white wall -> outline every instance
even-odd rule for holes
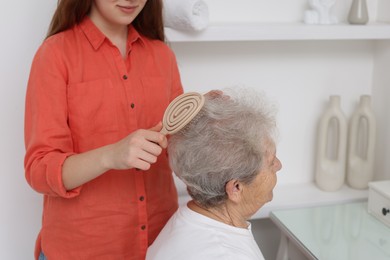
[[[238,85],[250,87],[265,91],[269,97],[277,102],[279,109],[278,119],[280,131],[280,138],[278,148],[278,154],[284,166],[278,177],[279,184],[308,182],[313,179],[313,163],[315,148],[313,144],[315,140],[317,121],[327,102],[329,95],[336,94],[341,96],[342,106],[346,115],[350,116],[355,105],[360,95],[365,93],[370,94],[372,83],[372,54],[370,50],[370,43],[364,41],[354,42],[335,42],[331,41],[313,42],[289,41],[285,42],[261,42],[215,43],[177,43],[172,45],[178,60],[184,86],[188,90],[205,91],[212,88],[220,88]],[[356,70],[356,76],[349,73],[344,73],[349,70]]]
[[[330,94],[340,94],[342,98],[342,105],[348,116],[361,94],[370,93],[372,85],[373,63],[370,43],[365,41],[353,42],[295,42],[274,42],[228,43],[221,45],[215,43],[171,44],[177,55],[185,90],[207,91],[208,89],[242,85],[263,89],[279,104],[280,139],[279,154],[284,166],[279,179],[280,183],[306,182],[312,180],[313,156],[313,148],[316,121]],[[43,39],[57,1],[48,0],[3,1],[0,11],[0,89],[0,118],[2,126],[0,128],[0,198],[1,202],[0,227],[0,259],[32,259],[35,238],[40,227],[41,209],[41,196],[30,189],[24,178],[23,159],[24,154],[23,131],[24,101],[26,85],[32,57]],[[207,0],[210,6],[212,23],[262,21],[300,21],[307,0]],[[341,19],[345,15],[347,2],[340,1],[335,11]],[[354,76],[344,72],[351,69],[356,72]],[[370,1],[370,8],[375,5],[376,1]]]
[[[1,37],[0,44],[0,119],[1,123],[0,132],[0,203],[1,207],[0,222],[0,259],[32,259],[35,239],[40,226],[41,210],[41,196],[32,191],[25,180],[23,164],[24,151],[23,130],[24,104],[25,90],[32,58],[37,48],[43,39],[56,2],[51,0],[36,0],[32,1],[24,0],[22,1],[2,1],[2,6],[0,10],[0,33]]]

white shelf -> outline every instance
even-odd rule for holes
[[[359,201],[364,201],[368,199],[368,189],[364,190],[358,190],[350,188],[345,185],[339,190],[334,192],[324,192],[317,188],[314,183],[304,183],[301,184],[277,185],[273,192],[274,196],[272,201],[264,205],[252,218],[253,219],[267,218],[272,210],[293,208],[308,207],[323,205],[335,204]],[[191,199],[187,194],[180,194],[179,199],[179,206],[184,204]]]
[[[277,40],[373,40],[390,39],[390,23],[372,23],[365,25],[351,25],[347,24],[327,25],[308,25],[301,23],[279,23],[265,24],[235,24],[217,25],[211,26],[204,30],[199,32],[189,32],[179,31],[169,28],[165,28],[166,37],[168,41],[172,43],[177,42],[209,42],[232,41],[254,41]]]

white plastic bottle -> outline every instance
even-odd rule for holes
[[[347,125],[347,120],[341,109],[340,102],[340,96],[332,95],[329,100],[329,103],[320,120],[318,129],[316,162],[315,177],[316,186],[325,191],[335,191],[341,188],[345,181],[345,177],[347,138],[347,134],[348,130]]]
[[[371,96],[367,95],[362,95],[360,98],[360,102],[352,116],[349,127],[348,155],[347,158],[347,184],[353,188],[360,189],[364,189],[368,188],[368,182],[373,181],[374,171],[374,161],[376,137],[376,120],[371,105]]]

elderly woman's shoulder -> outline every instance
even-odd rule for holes
[[[260,252],[252,249],[249,245],[254,243],[245,236],[236,237],[234,233],[225,232],[220,228],[215,227],[206,220],[204,216],[197,218],[191,210],[183,206],[174,214],[163,229],[154,243],[149,247],[146,260],[180,260],[184,259],[189,260],[207,260],[222,259],[231,260],[229,259],[256,260],[263,259]]]

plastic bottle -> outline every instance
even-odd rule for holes
[[[350,122],[349,129],[348,153],[347,160],[347,184],[353,188],[360,189],[368,189],[368,182],[373,181],[374,171],[374,161],[376,137],[376,120],[371,105],[371,96],[367,95],[361,95],[359,104],[354,112]]]
[[[345,177],[347,138],[347,134],[348,130],[347,125],[347,120],[340,106],[340,96],[331,95],[330,97],[328,105],[321,118],[319,123],[317,141],[316,169],[315,170],[315,182],[319,188],[325,191],[335,191],[341,188],[345,181]]]

